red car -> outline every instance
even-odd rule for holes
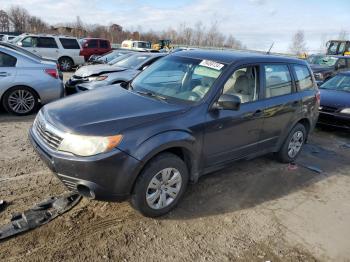
[[[88,60],[91,55],[101,55],[108,52],[112,50],[109,40],[97,38],[85,38],[81,40],[81,43],[82,49],[80,53],[81,56],[84,56],[86,62]]]

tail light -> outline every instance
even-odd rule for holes
[[[44,71],[49,75],[52,77],[57,79],[59,77],[58,70],[56,69],[45,69]]]
[[[321,98],[320,91],[318,90],[315,96],[318,103],[319,105],[320,103]]]

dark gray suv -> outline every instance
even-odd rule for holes
[[[223,168],[238,159],[249,159],[273,151],[281,162],[294,162],[317,120],[320,96],[310,69],[305,61],[289,58],[248,53],[215,51],[192,50],[175,53],[161,59],[139,74],[132,82],[104,87],[78,95],[68,97],[45,106],[39,113],[30,131],[31,140],[38,153],[51,169],[68,188],[87,197],[103,200],[121,200],[130,198],[133,206],[146,216],[160,216],[170,211],[182,197],[188,182],[196,182],[201,175]]]

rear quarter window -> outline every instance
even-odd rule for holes
[[[12,56],[2,52],[0,52],[0,67],[15,67],[17,60],[16,58]]]
[[[300,65],[293,65],[294,70],[296,75],[296,83],[300,91],[313,89],[314,87],[314,86],[311,74],[309,70],[306,66]]]
[[[78,41],[75,39],[63,38],[59,38],[60,41],[64,49],[80,49],[80,47]]]
[[[37,47],[40,48],[58,48],[57,44],[54,38],[50,37],[40,37],[38,38]]]

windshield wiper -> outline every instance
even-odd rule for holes
[[[137,90],[134,92],[138,92],[137,93],[151,97],[158,98],[156,99],[166,101],[167,99],[166,97],[162,96],[150,91],[141,91]]]

